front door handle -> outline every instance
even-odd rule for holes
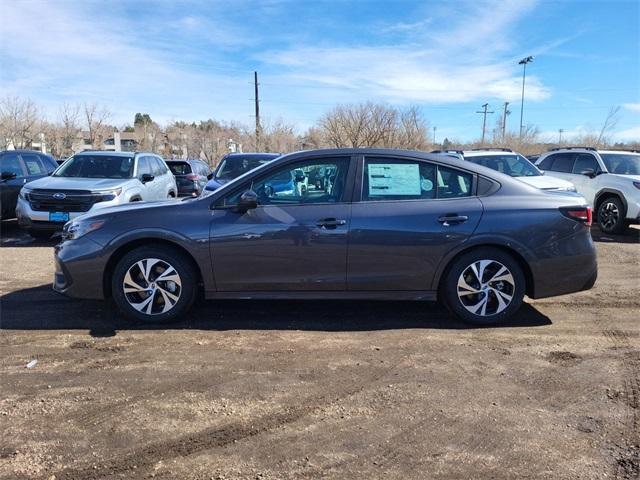
[[[460,224],[465,222],[468,220],[468,216],[463,215],[451,214],[446,214],[438,218],[438,222],[444,226],[448,226]]]
[[[318,227],[323,228],[330,229],[334,229],[339,226],[342,226],[346,224],[346,220],[341,219],[329,218],[325,218],[317,221],[316,224]]]

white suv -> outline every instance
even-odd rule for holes
[[[39,238],[50,237],[53,231],[60,230],[67,221],[92,210],[138,201],[164,200],[177,197],[177,190],[175,178],[162,158],[152,153],[126,152],[87,151],[75,155],[67,160],[49,176],[25,184],[20,191],[16,211],[19,224],[28,229],[31,235]]]
[[[552,177],[546,176],[526,158],[518,153],[506,148],[487,148],[483,149],[479,149],[460,151],[451,150],[445,151],[437,151],[431,152],[443,154],[481,165],[510,176],[530,185],[543,190],[556,191],[565,191],[576,192],[576,188],[571,182]]]
[[[592,206],[601,230],[606,233],[621,233],[632,223],[640,223],[640,153],[634,151],[598,150],[588,147],[569,147],[552,149],[538,158],[536,165],[551,176],[571,181]]]

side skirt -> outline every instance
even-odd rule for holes
[[[388,300],[437,301],[437,291],[270,291],[266,292],[262,291],[257,292],[237,291],[236,292],[226,291],[221,292],[215,291],[205,291],[205,299],[299,299],[318,300],[333,299],[356,300]]]

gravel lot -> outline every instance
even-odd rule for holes
[[[51,244],[34,243],[11,222],[3,222],[0,259],[0,478],[86,479],[137,478],[222,479],[354,478],[443,479],[473,478],[640,479],[640,229],[619,238],[605,237],[595,229],[601,274],[593,291],[527,303],[512,324],[498,328],[466,328],[431,303],[319,302],[200,302],[187,320],[171,328],[131,327],[106,303],[65,299],[50,290],[53,268]],[[33,368],[25,367],[33,358],[38,360]]]

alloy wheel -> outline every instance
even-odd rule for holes
[[[614,228],[618,222],[620,213],[617,205],[613,202],[605,202],[600,209],[598,221],[603,229],[608,231]]]
[[[144,258],[130,266],[125,275],[122,285],[124,295],[127,301],[135,310],[147,315],[156,315],[165,313],[171,310],[179,300],[182,290],[182,282],[180,276],[173,266],[166,261],[156,258]]]
[[[486,259],[475,261],[464,269],[458,278],[457,289],[458,298],[465,309],[475,315],[482,316],[489,316],[498,314],[505,310],[511,303],[515,290],[515,283],[513,275],[507,267],[495,260]]]

